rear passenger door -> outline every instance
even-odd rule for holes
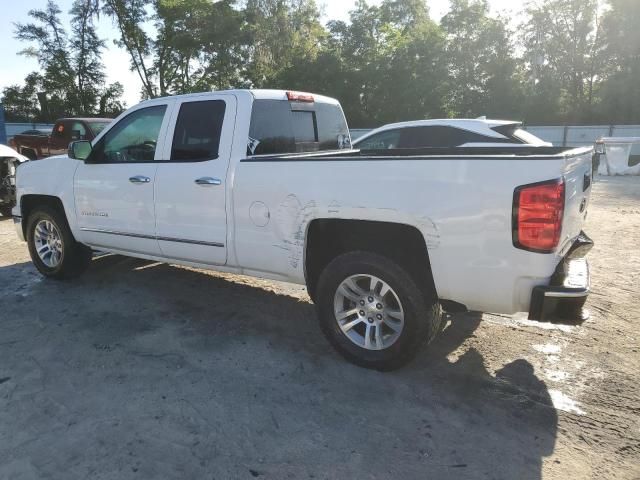
[[[231,94],[210,94],[182,100],[176,104],[169,127],[162,159],[158,164],[155,187],[156,229],[159,245],[163,256],[172,259],[215,265],[225,264],[227,227],[226,206],[226,181],[231,152],[236,110],[236,98]]]

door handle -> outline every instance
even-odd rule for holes
[[[199,185],[209,186],[212,185],[221,185],[222,181],[221,180],[217,178],[207,177],[202,177],[195,180],[195,183]]]
[[[129,180],[132,183],[139,184],[148,183],[150,182],[150,178],[145,176],[139,175],[135,175],[137,176],[130,177]]]

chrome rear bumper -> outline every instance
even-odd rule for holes
[[[533,320],[569,324],[578,324],[589,318],[583,308],[590,290],[590,275],[588,262],[584,257],[593,246],[593,241],[582,231],[563,260],[557,267],[548,286],[537,286],[533,289],[529,314],[529,319]]]

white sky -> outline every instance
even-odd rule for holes
[[[22,0],[17,4],[10,0],[0,0],[0,78],[0,89],[13,84],[21,84],[27,74],[39,68],[35,59],[27,58],[18,54],[26,45],[14,39],[14,22],[25,23],[29,21],[28,11],[34,9],[43,9],[47,0]],[[107,39],[107,49],[102,53],[109,82],[120,81],[125,87],[125,100],[128,107],[138,103],[141,83],[137,75],[129,71],[129,60],[127,54],[113,45],[112,41],[117,34],[109,19],[101,16],[98,26],[98,32],[101,38]],[[356,0],[317,0],[323,9],[325,20],[332,19],[348,20],[348,12],[356,5]],[[489,0],[493,12],[516,12],[523,9],[526,0]],[[447,12],[449,0],[426,0],[433,18],[438,20]],[[60,0],[57,2],[63,12],[69,11],[72,0]],[[369,4],[378,4],[382,0],[369,0]],[[63,18],[67,28],[68,16]]]

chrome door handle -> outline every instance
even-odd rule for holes
[[[221,180],[217,178],[207,177],[202,177],[195,180],[195,183],[199,185],[221,185],[222,181]]]
[[[150,178],[145,176],[139,175],[131,177],[130,176],[129,181],[132,183],[140,184],[144,183],[148,183],[150,182]]]

